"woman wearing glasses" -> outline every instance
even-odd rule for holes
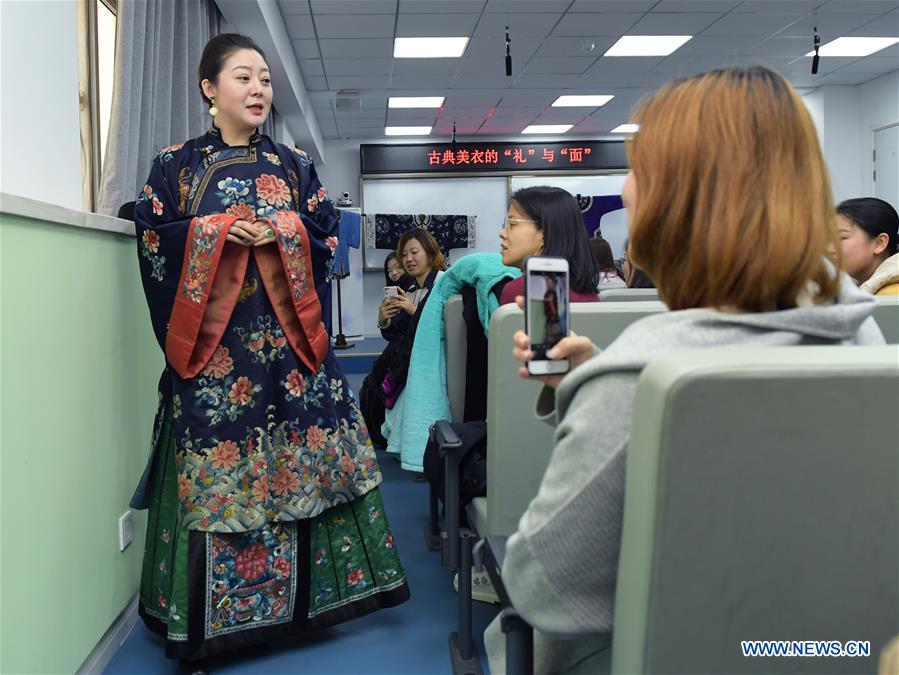
[[[508,210],[508,214],[500,233],[502,260],[504,265],[524,269],[525,259],[535,255],[565,258],[569,264],[571,302],[598,302],[597,288],[598,272],[590,250],[589,243],[578,205],[574,197],[564,190],[556,187],[539,186],[524,188],[514,193]],[[501,295],[500,304],[513,304],[516,296],[524,294],[524,277],[520,277],[506,284]]]

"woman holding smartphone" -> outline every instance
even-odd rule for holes
[[[436,240],[426,229],[420,228],[404,233],[398,243],[396,257],[404,273],[416,281],[413,292],[408,292],[399,285],[395,286],[396,292],[383,299],[379,307],[378,326],[385,340],[391,341],[406,334],[410,322],[422,300],[433,285],[439,275],[446,267],[445,259]]]
[[[673,349],[721,346],[859,345],[883,343],[883,336],[871,316],[876,302],[826,260],[828,249],[839,249],[827,172],[810,115],[794,88],[780,74],[763,67],[714,71],[668,84],[638,110],[635,121],[640,126],[628,148],[630,171],[622,192],[628,218],[630,259],[654,281],[670,311],[636,321],[602,352],[586,338],[571,334],[549,351],[549,357],[571,362],[568,374],[539,376],[546,385],[538,400],[538,412],[557,420],[556,444],[538,492],[508,542],[502,577],[517,611],[535,627],[535,672],[608,672],[618,560],[622,530],[626,459],[637,379],[647,362]],[[492,674],[505,672],[502,637],[496,621],[485,633]],[[521,361],[523,378],[533,356],[529,337],[521,331],[514,336],[514,356]]]
[[[383,299],[379,306],[378,325],[382,336],[390,343],[374,364],[371,372],[365,379],[360,389],[360,406],[373,443],[378,447],[386,447],[387,443],[380,430],[385,418],[385,410],[391,408],[404,388],[420,310],[424,307],[428,293],[446,266],[445,259],[436,240],[426,229],[419,228],[404,233],[398,243],[396,257],[400,263],[403,273],[415,281],[414,290],[407,291],[400,286],[386,286],[384,290],[395,289],[392,293]]]

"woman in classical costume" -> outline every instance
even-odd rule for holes
[[[288,639],[406,601],[409,592],[377,488],[383,479],[356,402],[332,352],[321,318],[337,231],[335,211],[306,152],[285,147],[256,132],[270,110],[272,92],[264,54],[250,39],[231,34],[215,36],[207,45],[200,66],[200,87],[214,117],[212,128],[201,137],[163,149],[153,161],[150,176],[135,209],[140,268],[155,335],[167,356],[153,438],[154,453],[132,503],[149,511],[139,610],[147,626],[167,639],[167,656],[189,660],[258,643]]]

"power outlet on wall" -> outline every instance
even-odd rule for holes
[[[124,551],[131,543],[133,539],[133,524],[131,511],[129,510],[122,515],[118,521],[119,545],[119,550]]]

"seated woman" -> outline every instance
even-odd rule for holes
[[[621,194],[627,207],[631,260],[655,280],[660,296],[671,310],[635,322],[602,352],[585,337],[569,336],[549,353],[554,358],[570,358],[571,371],[563,376],[545,376],[537,412],[556,415],[556,445],[539,489],[508,542],[502,577],[517,611],[535,627],[535,672],[608,672],[617,571],[622,531],[626,459],[637,379],[647,362],[673,349],[724,346],[854,345],[883,343],[883,336],[871,316],[876,303],[827,261],[824,254],[837,242],[830,188],[814,125],[804,103],[784,77],[764,67],[715,71],[667,84],[638,110],[635,121],[641,126],[627,150],[631,169]],[[502,636],[496,621],[485,634],[493,674],[504,672]],[[524,364],[532,358],[526,333],[516,333],[514,355]]]
[[[391,341],[406,334],[411,320],[436,279],[446,267],[445,259],[436,240],[426,229],[419,228],[404,233],[398,243],[396,258],[400,263],[404,275],[416,282],[407,289],[397,283],[397,294],[382,301],[379,307],[378,326],[384,339]]]
[[[880,296],[899,296],[899,215],[889,203],[877,198],[859,198],[844,201],[837,206],[837,223],[841,240],[843,268],[860,286],[862,290]]]
[[[596,291],[598,275],[590,249],[580,210],[574,197],[564,190],[556,187],[537,186],[520,189],[513,194],[504,225],[500,232],[502,259],[504,265],[524,269],[525,261],[530,256],[545,256],[565,258],[569,262],[570,302],[599,302]],[[520,277],[504,286],[500,299],[500,304],[511,304],[524,290],[524,278]]]
[[[378,325],[382,335],[390,343],[373,365],[371,373],[366,377],[360,389],[360,406],[373,443],[377,447],[386,447],[387,441],[380,432],[385,416],[385,410],[391,408],[404,387],[417,324],[417,319],[426,302],[427,295],[436,280],[446,267],[445,259],[436,240],[427,230],[421,228],[405,232],[398,243],[395,259],[400,261],[402,272],[415,282],[407,289],[397,284],[397,294],[382,301],[379,308]],[[385,262],[386,275],[391,279],[388,266],[390,262]]]
[[[590,250],[598,270],[598,281],[597,290],[600,291],[604,289],[617,288],[622,288],[626,286],[625,280],[619,273],[614,263],[611,246],[608,241],[600,237],[595,237],[589,240]]]

